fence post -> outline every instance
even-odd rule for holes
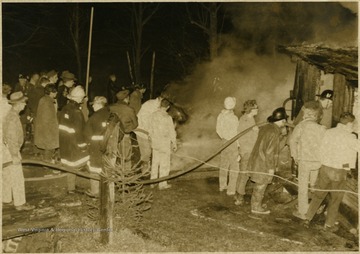
[[[113,214],[115,199],[115,195],[114,182],[109,182],[105,177],[101,176],[100,183],[100,229],[101,229],[100,233],[101,243],[104,244],[111,244],[113,239]]]

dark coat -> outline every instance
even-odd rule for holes
[[[140,90],[136,89],[130,94],[129,101],[129,106],[133,108],[135,110],[136,116],[139,111],[140,109],[141,108],[143,95]]]
[[[59,147],[59,131],[56,105],[54,99],[48,95],[44,95],[40,100],[38,106],[36,119],[34,121],[34,142],[37,147],[43,149],[48,150],[55,149]]]
[[[117,114],[124,127],[124,130],[127,134],[131,132],[135,129],[137,128],[138,124],[137,117],[135,113],[135,110],[122,101],[120,101],[110,106],[110,111]]]
[[[84,134],[85,120],[79,104],[73,101],[69,101],[69,103],[65,105],[59,114],[59,135],[60,155],[62,163],[68,166],[75,167],[79,167],[87,163],[89,159],[86,140]]]
[[[278,165],[278,161],[280,148],[280,144],[281,130],[276,124],[270,123],[260,128],[257,140],[252,151],[249,159],[247,171],[267,173],[272,169],[274,172]],[[251,180],[257,183],[262,184],[270,183],[273,177],[268,175],[256,174],[251,174]]]
[[[28,106],[33,116],[36,117],[38,106],[40,100],[45,94],[45,90],[43,86],[39,85],[38,85],[29,91],[28,98]]]
[[[108,108],[104,107],[97,111],[92,114],[88,120],[85,127],[84,133],[86,140],[89,145],[90,163],[91,167],[95,167],[100,168],[102,167],[102,153],[100,150],[100,143],[102,142],[108,118],[109,118],[110,112]]]
[[[67,96],[70,92],[70,88],[64,85],[60,85],[58,88],[57,100],[58,106],[58,110],[60,111],[66,105],[68,100],[67,97]]]

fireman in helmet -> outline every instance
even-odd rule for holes
[[[100,174],[102,171],[102,153],[100,150],[100,143],[104,137],[103,135],[107,126],[107,121],[109,117],[110,112],[107,106],[107,99],[102,96],[96,96],[91,104],[93,108],[94,112],[87,121],[84,132],[86,137],[89,149],[90,160],[88,162],[88,167],[90,172]],[[96,197],[99,195],[99,181],[94,180],[90,180],[90,190],[86,191],[87,196]]]
[[[124,136],[120,143],[120,149],[121,147],[120,155],[123,156],[125,163],[124,167],[127,170],[131,169],[131,165],[132,145],[131,140],[130,133],[136,129],[138,125],[137,117],[134,109],[129,106],[129,90],[124,87],[116,93],[117,102],[111,105],[110,106],[110,112],[115,113],[119,118],[124,128],[123,133],[124,131]]]
[[[220,156],[219,181],[219,191],[227,190],[227,195],[235,195],[236,187],[237,180],[239,172],[238,153],[238,142],[234,142],[222,151]],[[227,97],[224,101],[224,108],[218,116],[216,124],[216,131],[223,143],[225,143],[237,135],[238,123],[238,117],[234,113],[234,109],[236,105],[236,97]]]
[[[67,97],[69,102],[61,109],[59,116],[59,146],[61,162],[63,165],[73,168],[78,169],[86,165],[89,158],[86,140],[84,134],[85,121],[80,106],[85,96],[84,90],[82,86],[76,86]],[[75,190],[76,175],[70,173],[68,176],[68,189],[69,193],[73,193]]]
[[[320,124],[325,126],[327,128],[331,128],[332,126],[332,119],[333,91],[331,90],[325,90],[319,95],[315,95],[320,98],[317,102],[321,107],[322,111],[320,116],[318,120]],[[304,118],[304,111],[307,107],[304,105],[294,121],[293,124],[296,125],[301,122]]]
[[[271,183],[273,178],[274,172],[277,171],[280,148],[281,128],[284,127],[288,117],[284,108],[282,107],[274,110],[271,116],[267,119],[269,123],[260,128],[256,142],[250,156],[247,169],[254,173],[250,173],[251,181],[255,182],[251,199],[251,212],[255,214],[269,214],[270,210],[266,209],[262,204],[267,185]]]

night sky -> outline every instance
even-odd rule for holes
[[[309,3],[237,3],[223,2],[218,15],[218,28],[220,35],[219,56],[230,47],[241,52],[250,51],[259,56],[273,55],[278,44],[288,44],[315,43],[334,47],[357,46],[357,3],[342,5],[335,2]],[[2,3],[3,61],[3,81],[15,83],[19,73],[29,74],[43,70],[55,69],[59,71],[68,70],[77,73],[76,61],[69,31],[69,16],[76,3]],[[147,49],[142,60],[142,82],[149,84],[152,52],[156,51],[155,84],[160,89],[169,82],[185,80],[195,70],[197,65],[209,59],[208,40],[205,32],[189,22],[187,9],[194,14],[199,3],[159,3],[159,9],[144,27],[142,48]],[[91,64],[91,73],[97,86],[101,87],[105,84],[110,73],[117,74],[122,84],[130,84],[130,79],[126,55],[127,50],[132,57],[133,52],[131,8],[138,3],[79,3],[82,23],[82,43],[81,47],[83,74],[79,79],[85,81],[89,27],[90,8],[94,6],[94,19]],[[153,9],[156,4],[142,3]]]

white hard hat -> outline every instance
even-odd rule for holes
[[[224,104],[225,109],[231,110],[235,108],[236,102],[236,98],[234,97],[227,97],[226,99],[225,97]]]
[[[80,103],[86,95],[84,90],[82,86],[77,86],[71,90],[69,95],[66,97],[69,99]]]

